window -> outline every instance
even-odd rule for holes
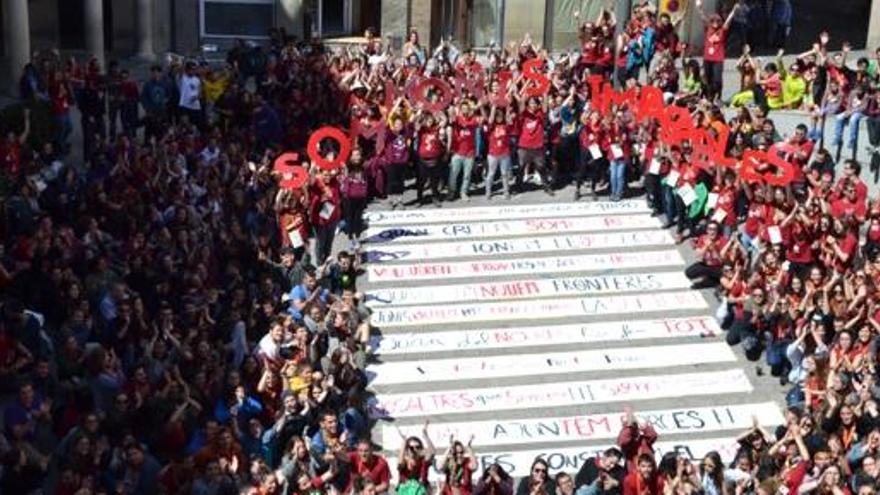
[[[579,22],[594,21],[604,7],[603,3],[586,0],[554,0],[552,5],[551,32],[551,40],[549,44],[553,50],[564,51],[580,47],[580,42],[578,38]],[[574,16],[575,11],[580,13],[580,19],[576,20]]]
[[[351,0],[319,0],[318,6],[319,10],[319,32],[322,37],[350,34],[351,30]]]
[[[268,30],[274,26],[275,12],[275,0],[200,0],[201,37],[225,37],[264,38],[268,37]]]
[[[530,35],[533,42],[537,44],[543,44],[544,39],[547,2],[553,0],[505,0],[504,9],[504,17],[503,36],[506,41],[514,41],[518,42],[523,39],[526,34]]]
[[[476,47],[486,47],[494,43],[499,43],[501,40],[501,16],[503,8],[501,0],[474,0],[472,4],[471,29],[472,31],[471,44]]]

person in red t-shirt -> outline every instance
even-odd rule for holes
[[[130,77],[130,73],[127,69],[123,69],[120,73],[121,77],[119,92],[121,97],[120,108],[120,119],[124,133],[131,138],[135,136],[137,128],[139,99],[140,93],[137,82]]]
[[[856,191],[856,197],[861,202],[866,202],[868,194],[868,189],[865,183],[859,177],[861,169],[861,164],[855,160],[846,160],[843,166],[841,178],[837,182],[828,201],[832,201],[845,190],[845,183],[848,181],[853,183]]]
[[[540,175],[543,187],[546,193],[552,196],[553,192],[551,186],[553,178],[548,172],[544,153],[545,149],[545,128],[547,108],[547,102],[546,98],[542,100],[537,97],[531,97],[524,101],[524,95],[520,95],[520,131],[518,143],[518,161],[520,169],[517,178],[517,185],[522,184],[523,175],[530,165],[534,166],[536,172]]]
[[[692,289],[700,289],[714,287],[719,284],[722,274],[722,265],[727,252],[734,243],[720,234],[720,227],[717,222],[711,221],[706,228],[706,233],[699,237],[694,243],[694,248],[700,260],[687,268],[685,273],[688,278],[693,280]]]
[[[8,132],[6,139],[0,143],[0,171],[3,171],[13,176],[17,175],[21,170],[21,147],[27,140],[30,130],[30,109],[24,108],[24,129],[22,133],[17,136],[14,131]]]
[[[351,472],[349,478],[349,484],[344,493],[351,493],[355,479],[365,478],[371,481],[374,485],[375,493],[382,494],[388,491],[390,484],[390,471],[389,466],[385,458],[374,453],[369,440],[360,440],[357,444],[355,452],[349,452],[348,455]]]
[[[58,127],[55,143],[60,151],[66,150],[68,146],[68,140],[73,130],[73,126],[70,111],[73,102],[68,85],[64,83],[59,83],[55,88],[51,95],[53,111]]]
[[[845,216],[851,216],[861,223],[865,220],[867,208],[865,201],[858,198],[856,187],[853,181],[847,180],[843,185],[843,195],[831,202],[831,213],[834,218],[842,218]]]
[[[337,226],[341,217],[341,202],[339,182],[332,171],[322,170],[320,176],[316,178],[309,187],[309,222],[314,228],[316,244],[315,248],[316,264],[321,266],[330,254]]]
[[[452,136],[448,145],[451,156],[449,166],[448,189],[448,200],[453,200],[458,190],[462,200],[467,201],[470,184],[470,179],[475,160],[476,150],[476,134],[477,128],[480,124],[480,117],[474,115],[470,102],[465,101],[460,104],[455,118],[452,124]],[[462,178],[461,188],[457,189],[458,181],[460,174]]]
[[[275,209],[277,216],[277,222],[281,236],[282,247],[291,247],[298,259],[302,256],[309,238],[309,234],[311,230],[307,208],[304,204],[304,195],[301,190],[293,191],[281,188],[276,196]]]
[[[715,14],[707,17],[702,7],[702,0],[697,0],[696,4],[706,26],[704,38],[704,70],[707,81],[707,96],[711,101],[721,97],[722,90],[723,68],[725,56],[725,47],[728,29],[740,4],[735,4],[727,18],[722,21],[721,15]]]
[[[605,158],[600,147],[601,143],[604,138],[604,131],[601,120],[601,116],[598,111],[594,110],[589,113],[583,112],[581,118],[581,128],[578,134],[579,149],[578,160],[578,165],[575,176],[576,184],[574,199],[580,199],[582,183],[588,182],[588,193],[592,193],[595,197],[595,188],[599,180],[600,172],[607,167],[603,162]]]
[[[833,235],[826,236],[823,243],[820,247],[821,257],[826,266],[832,266],[836,272],[842,274],[853,265],[854,260],[858,246],[858,240],[856,236],[848,225],[845,219],[838,218],[834,218],[832,226],[833,231]]]
[[[496,171],[500,169],[502,188],[505,199],[510,199],[510,193],[509,186],[512,164],[510,152],[510,138],[512,133],[511,126],[507,120],[507,113],[504,108],[500,109],[493,105],[490,111],[487,124],[484,125],[484,132],[488,140],[487,173],[485,181],[485,194],[487,200],[491,199],[492,189]]]
[[[664,493],[664,481],[662,475],[657,471],[654,459],[651,454],[644,453],[638,456],[637,465],[637,469],[629,473],[624,479],[622,490],[623,495],[660,495]]]
[[[438,123],[433,114],[421,112],[417,114],[414,126],[415,135],[418,143],[417,148],[417,157],[418,165],[416,185],[417,199],[417,204],[423,204],[423,193],[426,182],[430,188],[434,205],[439,205],[441,200],[440,191],[443,178],[443,168],[439,163],[443,156],[445,148],[444,140],[445,134]]]

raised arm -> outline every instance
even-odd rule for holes
[[[724,22],[723,27],[726,31],[729,27],[739,7],[739,3],[735,3],[730,12]]]
[[[709,20],[709,19],[705,12],[703,8],[703,4],[702,0],[696,0],[696,3],[697,9],[704,24],[708,24]]]

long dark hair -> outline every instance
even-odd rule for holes
[[[511,478],[510,474],[506,472],[502,466],[499,463],[495,462],[484,469],[482,476],[484,480],[488,479],[490,468],[495,465],[497,469],[497,473],[501,479],[501,482],[504,482]]]
[[[701,461],[700,466],[701,474],[705,474],[712,481],[719,493],[722,491],[724,479],[724,469],[720,455],[717,451],[710,451],[705,455],[704,459],[708,458],[712,460],[714,467],[711,471],[705,471],[704,467],[705,463]]]

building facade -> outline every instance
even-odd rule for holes
[[[197,54],[205,44],[222,45],[236,38],[264,39],[271,28],[283,28],[290,34],[300,37],[316,36],[325,38],[359,36],[369,27],[399,46],[411,28],[419,31],[423,44],[437,45],[441,39],[452,38],[459,45],[479,48],[521,39],[527,34],[537,43],[554,51],[576,46],[577,12],[581,19],[592,19],[602,7],[613,8],[619,19],[625,19],[632,5],[642,0],[2,0],[2,52],[13,81],[33,50],[57,48],[61,50],[117,57],[139,56],[149,58],[169,52],[186,55]],[[861,39],[852,40],[855,47],[880,45],[880,0],[852,0],[844,5],[823,0],[791,0],[795,9],[795,30],[801,33],[804,40],[813,40],[826,22],[833,18],[832,32],[837,40],[854,33]],[[702,28],[695,8],[686,8],[681,29],[684,40],[697,47],[701,42]],[[729,0],[704,0],[705,10],[712,10]],[[831,16],[821,9],[834,7]],[[690,0],[678,0],[678,4],[687,5]],[[669,0],[659,0],[663,6]]]

